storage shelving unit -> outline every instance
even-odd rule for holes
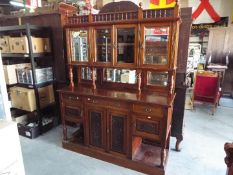
[[[0,30],[0,35],[9,35],[18,36],[25,35],[27,38],[28,44],[28,48],[29,52],[27,53],[4,53],[2,54],[2,58],[3,62],[7,62],[7,61],[12,63],[16,62],[17,63],[24,63],[26,62],[31,64],[32,77],[33,81],[32,84],[25,84],[19,83],[11,85],[7,85],[8,88],[13,86],[17,86],[22,87],[34,89],[35,95],[36,105],[36,109],[35,111],[38,117],[38,122],[39,130],[40,134],[43,134],[44,129],[42,127],[43,111],[49,107],[55,106],[55,102],[50,104],[47,106],[42,108],[40,105],[38,88],[44,87],[49,85],[53,85],[53,90],[55,85],[54,72],[53,60],[52,43],[52,35],[50,27],[32,25],[28,24],[24,24],[26,25],[9,26],[1,27]],[[52,81],[48,81],[41,83],[37,83],[36,70],[36,65],[40,61],[44,61],[43,64],[50,64],[49,66],[52,67],[53,73],[53,79]],[[31,37],[33,35],[41,37],[41,36],[45,36],[49,38],[51,51],[47,53],[33,53],[33,47]],[[46,63],[45,62],[46,59]]]

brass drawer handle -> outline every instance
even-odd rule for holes
[[[151,116],[147,116],[147,119],[151,119]]]
[[[67,97],[70,99],[68,100],[79,100],[79,99],[78,95],[77,97],[71,96]]]
[[[145,111],[147,112],[151,112],[153,110],[150,108],[146,108]]]

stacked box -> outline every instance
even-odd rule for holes
[[[9,37],[10,52],[13,53],[29,53],[29,49],[28,40],[27,36],[24,36],[20,37]],[[33,54],[34,53],[38,53],[51,52],[50,43],[48,38],[31,37],[32,45]]]
[[[10,88],[10,94],[12,105],[12,107],[32,112],[33,111],[36,109],[36,105],[35,94],[34,89],[31,89],[19,87],[15,86],[15,87]],[[48,86],[40,88],[38,88],[40,105],[42,108],[54,102],[54,95],[53,86],[51,85]]]
[[[0,49],[2,53],[9,53],[10,52],[9,41],[9,36],[0,36]]]
[[[4,73],[6,84],[10,85],[12,84],[16,84],[17,82],[16,69],[24,68],[29,67],[30,69],[31,65],[30,63],[22,63],[24,64],[19,64],[7,65],[3,65]]]
[[[35,69],[36,78],[37,80],[37,84],[42,83],[49,81],[52,81],[53,79],[53,74],[52,67],[49,67],[45,68],[39,68]],[[32,72],[31,68],[26,68],[28,69],[19,69],[15,70],[17,71],[17,78],[19,83],[26,84],[33,84],[33,79]]]

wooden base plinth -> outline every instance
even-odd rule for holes
[[[69,142],[67,142],[63,141],[63,148],[79,153],[96,158],[104,161],[118,165],[124,167],[134,170],[151,175],[165,175],[165,168],[162,168],[154,165],[157,164],[158,159],[155,159],[155,162],[152,162],[153,155],[154,156],[158,156],[159,159],[159,154],[156,153],[160,153],[161,148],[155,147],[148,152],[146,153],[151,154],[150,159],[146,160],[147,159],[142,160],[141,158],[143,157],[142,154],[138,154],[133,157],[134,160],[131,160],[125,157],[125,158],[120,156],[118,157],[112,154],[106,152],[95,150],[86,146]],[[166,150],[166,154],[165,158],[167,159],[168,155],[168,150]],[[143,152],[143,148],[145,148],[145,145],[138,151]],[[148,162],[149,161],[150,164],[144,164],[144,163]],[[165,165],[166,163],[168,161],[165,161]]]

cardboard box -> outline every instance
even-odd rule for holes
[[[9,53],[10,52],[9,37],[10,36],[1,36],[0,39],[0,49],[2,53]]]
[[[55,102],[54,93],[53,87],[54,86],[51,85],[41,88],[38,89],[40,100],[40,105],[41,107],[45,107],[50,104],[54,102]]]
[[[21,37],[9,37],[10,51],[12,53],[29,53],[29,51],[28,38],[25,36]],[[40,53],[49,52],[51,51],[50,47],[50,43],[48,38],[31,37],[32,43],[33,54],[34,53]]]
[[[33,112],[32,111],[36,110],[36,102],[34,89],[31,89],[19,87],[15,86],[15,87],[10,88],[10,95],[12,103],[12,107],[13,107],[27,111]],[[54,95],[53,86],[51,85],[44,87],[38,89],[39,95],[40,106],[43,107],[45,107],[50,104],[54,102]]]
[[[4,73],[6,84],[10,85],[12,84],[16,84],[17,82],[16,69],[28,67],[29,67],[30,69],[31,65],[30,63],[26,63],[22,64],[18,64],[8,65],[3,65]]]

